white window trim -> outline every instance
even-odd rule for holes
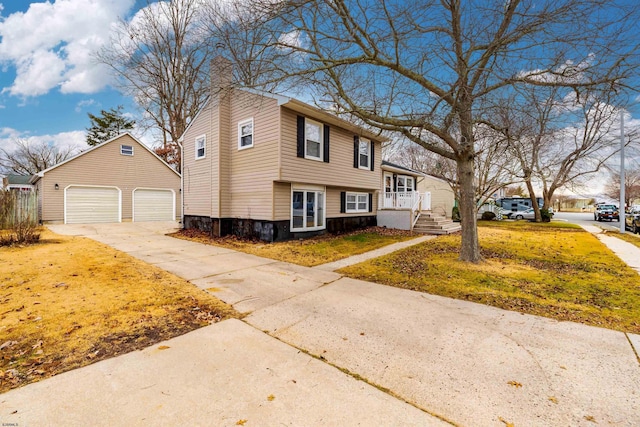
[[[194,141],[195,155],[195,159],[197,160],[206,158],[206,134],[205,134],[195,137]],[[203,141],[204,155],[200,156],[198,156],[198,150],[199,152],[198,146],[198,142],[201,138]]]
[[[238,150],[242,150],[246,149],[253,148],[255,140],[255,134],[254,121],[252,116],[251,118],[240,121],[237,128],[238,130]],[[241,131],[242,126],[247,124],[250,123],[252,131],[251,132],[252,139],[251,140],[251,145],[242,146],[241,143],[242,136]]]
[[[305,130],[304,151],[304,155],[305,159],[320,161],[324,161],[323,157],[324,153],[324,125],[321,123],[311,119],[305,118]],[[307,136],[306,127],[307,123],[318,126],[319,128],[319,139],[320,137],[319,146],[319,157],[312,156],[307,153]]]
[[[348,213],[356,213],[369,212],[369,193],[347,192],[345,196],[345,212]],[[366,202],[366,206],[364,210],[358,208],[358,197],[361,196],[365,196]],[[349,196],[355,196],[356,209],[350,209],[346,206],[348,206],[348,200]]]
[[[293,232],[302,232],[323,230],[326,229],[326,208],[327,198],[326,187],[310,185],[292,186],[291,188],[290,205],[290,230]],[[317,194],[318,193],[323,193],[323,202],[322,211],[323,215],[322,222],[323,226],[307,227],[305,219],[306,214],[306,209],[302,208],[305,213],[303,217],[303,227],[298,228],[294,228],[293,223],[293,192],[303,192],[303,200],[306,201],[306,193],[311,192],[317,193],[316,194],[315,199],[317,204],[318,197]],[[316,205],[316,222],[317,224],[317,214],[318,210]]]
[[[134,149],[133,145],[129,145],[121,144],[120,147],[120,151],[121,155],[128,156],[133,156],[134,154]],[[124,152],[124,147],[129,147],[131,152],[130,154]]]
[[[370,140],[366,140],[360,139],[359,144],[363,142],[366,142],[368,147],[367,164],[368,165],[361,165],[360,160],[361,153],[360,148],[360,144],[358,148],[358,165],[359,169],[367,170],[371,170],[371,154],[373,147],[373,145]]]

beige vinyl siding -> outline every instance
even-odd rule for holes
[[[241,91],[235,91],[231,104],[229,134],[227,144],[229,158],[228,167],[229,171],[228,192],[229,197],[224,200],[230,208],[223,211],[226,217],[233,217],[270,220],[274,220],[273,201],[274,182],[278,175],[278,146],[280,130],[279,124],[279,108],[276,100]],[[253,117],[253,147],[238,150],[238,123]]]
[[[418,183],[418,190],[422,193],[427,192],[431,192],[431,211],[438,214],[443,215],[447,217],[451,217],[455,197],[453,191],[448,183],[434,177],[425,176],[422,181]]]
[[[356,188],[334,187],[327,187],[326,206],[327,211],[326,214],[327,218],[345,217],[354,216],[376,215],[377,209],[377,191],[373,190],[365,190]],[[340,211],[340,198],[341,192],[373,193],[373,203],[372,212],[342,213]]]
[[[273,182],[274,200],[274,221],[291,220],[291,183]]]
[[[212,208],[212,174],[211,170],[212,160],[214,156],[212,145],[213,137],[211,129],[212,104],[210,101],[195,119],[183,137],[182,146],[183,144],[183,165],[184,207],[185,215],[200,215],[210,217]],[[206,135],[205,158],[197,160],[195,158],[195,139],[202,135]]]
[[[123,135],[117,139],[83,154],[64,164],[45,173],[39,184],[41,189],[42,209],[41,220],[56,222],[64,220],[64,189],[71,185],[106,186],[113,186],[119,188],[122,193],[122,220],[132,220],[132,191],[138,187],[163,188],[171,188],[179,198],[180,176],[128,135]],[[134,146],[134,156],[125,156],[120,154],[120,148],[122,144]],[[181,215],[179,207],[181,203],[177,200],[177,217]],[[58,191],[54,188],[58,184]]]
[[[353,167],[354,148],[353,150],[354,133],[334,126],[330,126],[330,163],[297,157],[297,113],[282,106],[281,111],[282,118],[281,123],[281,181],[313,183],[319,185],[346,186],[373,191],[380,188],[381,146],[379,142],[374,143],[375,157],[374,171],[360,169]]]

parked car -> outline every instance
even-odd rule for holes
[[[640,234],[640,212],[637,212],[633,213],[633,212],[625,215],[625,229],[632,231],[633,233]]]
[[[529,209],[522,211],[512,212],[511,218],[513,218],[517,220],[525,219],[530,220],[534,220],[535,218],[535,212],[533,208],[529,208]]]
[[[596,204],[596,210],[594,213],[594,221],[602,221],[607,218],[610,222],[614,220],[619,221],[619,214],[618,207],[614,205],[610,204]]]

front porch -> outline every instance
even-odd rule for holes
[[[427,192],[421,193],[417,191],[402,191],[398,192],[386,191],[380,194],[378,205],[377,220],[378,226],[413,231],[428,234],[448,234],[460,231],[460,225],[454,223],[449,219],[436,215],[431,212],[431,193]]]

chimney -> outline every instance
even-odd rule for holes
[[[211,96],[215,96],[223,90],[231,88],[233,77],[233,66],[231,61],[223,56],[219,55],[210,61]]]

